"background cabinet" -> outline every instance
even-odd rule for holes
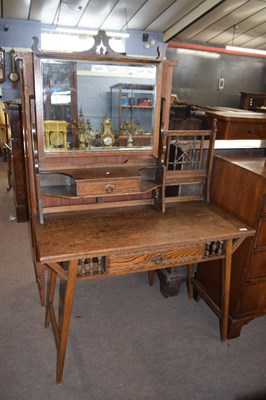
[[[251,110],[256,111],[256,110],[266,106],[266,93],[261,93],[245,92],[241,92],[240,104],[240,108],[248,110]]]
[[[77,93],[76,70],[76,64],[74,63],[49,64],[45,67],[43,83],[46,89],[44,100],[44,120],[61,120],[70,122],[77,119]]]
[[[266,139],[266,113],[256,113],[248,111],[246,113],[242,112],[235,112],[224,110],[221,111],[207,111],[206,114],[208,126],[210,126],[212,119],[215,118],[217,119],[217,139],[233,139],[237,140],[244,139]]]
[[[9,156],[9,166],[8,171],[10,183],[13,189],[14,195],[14,202],[16,214],[17,222],[25,222],[28,218],[27,192],[26,185],[26,172],[25,167],[24,146],[23,142],[22,119],[21,105],[16,103],[6,102],[5,105],[9,120],[10,125],[11,139],[11,150]]]
[[[265,157],[233,157],[228,156],[216,158],[213,173],[211,196],[213,202],[257,230],[256,237],[246,239],[233,255],[232,266],[231,290],[229,312],[230,316],[228,334],[229,339],[239,336],[242,326],[258,316],[266,314],[266,170]],[[220,305],[221,267],[219,262],[209,262],[209,266],[199,264],[196,277],[200,284],[205,287],[216,303]]]
[[[131,138],[136,146],[151,146],[151,138],[154,114],[155,90],[154,85],[144,84],[119,83],[115,85],[111,86],[111,114],[113,125],[113,129],[118,132],[119,145],[122,146],[130,145]],[[129,141],[128,142],[129,136],[131,136]]]

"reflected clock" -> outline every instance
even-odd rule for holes
[[[115,139],[112,128],[112,123],[111,118],[107,115],[106,115],[103,120],[102,123],[102,131],[101,140],[102,144],[106,147],[111,147],[114,145]]]

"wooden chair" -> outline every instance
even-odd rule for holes
[[[213,120],[213,125],[211,130],[161,130],[164,153],[162,159],[163,166],[161,208],[162,212],[167,212],[167,204],[183,201],[191,201],[200,200],[210,202],[210,185],[214,154],[214,147],[216,135],[216,120]],[[149,284],[153,286],[155,271],[149,271]],[[188,281],[192,276],[192,266],[188,266]],[[191,295],[191,288],[189,288],[189,295]]]

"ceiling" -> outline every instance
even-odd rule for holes
[[[45,24],[61,26],[118,31],[133,30],[163,32],[165,43],[170,40],[189,41],[211,45],[231,45],[266,50],[266,0],[226,0],[222,1],[216,0],[0,0],[1,18],[40,21]]]

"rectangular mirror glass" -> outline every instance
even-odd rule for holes
[[[41,95],[43,106],[43,144],[44,152],[63,152],[84,151],[89,152],[126,149],[152,149],[154,136],[154,121],[156,102],[156,66],[152,64],[131,64],[115,62],[81,61],[45,58],[40,60],[41,76]]]

